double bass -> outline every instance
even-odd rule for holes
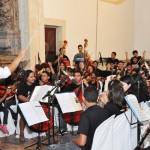
[[[64,40],[64,43],[61,49],[62,53],[61,51],[62,54],[60,55],[64,55],[66,50],[66,47],[68,43],[67,40]],[[65,63],[67,66],[67,67],[71,67],[71,65],[69,61],[65,58],[61,58],[61,61]]]
[[[84,39],[84,46],[85,60],[85,65],[87,66],[92,65],[93,61],[91,60],[90,56],[87,51],[88,41],[88,39]]]

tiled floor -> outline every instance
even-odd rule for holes
[[[20,142],[18,138],[17,139],[15,135],[11,135],[13,136],[3,137],[5,138],[0,138],[0,150],[22,150],[26,147],[35,143],[38,141],[38,138],[30,139],[26,139],[25,142],[21,143],[23,142]],[[27,150],[35,150],[38,145],[37,144],[31,147],[27,148]],[[42,145],[41,148],[41,150],[45,150],[46,148],[47,147]],[[56,138],[58,143],[59,136],[55,136],[55,140],[56,140]],[[43,143],[48,144],[48,140],[46,139],[47,140],[43,141]],[[47,137],[43,137],[40,139],[44,139]],[[52,138],[51,139],[52,141]]]

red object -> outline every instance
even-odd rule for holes
[[[62,58],[61,61],[65,63],[67,67],[71,67],[70,63],[66,58]]]
[[[43,132],[48,131],[48,121],[46,121],[40,124],[41,125],[36,124],[30,127],[33,131],[39,132]],[[47,117],[48,117],[48,106],[47,105],[49,104],[45,103],[41,103],[41,105]],[[50,128],[54,127],[53,126],[53,122],[52,115],[51,116],[52,113],[51,112],[50,116]],[[50,113],[51,111],[52,112],[52,108],[50,108]]]
[[[0,87],[0,96],[3,96],[5,93],[7,89],[6,86],[2,85]]]
[[[82,115],[83,110],[79,111],[71,113],[67,113],[63,114],[63,118],[65,121],[67,123],[71,125],[75,125],[79,124],[81,113]],[[80,87],[75,89],[74,91],[76,94],[77,98],[78,98],[80,103],[82,104],[82,86],[80,86]]]

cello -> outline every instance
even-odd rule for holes
[[[65,113],[63,114],[63,118],[65,121],[67,123],[71,125],[78,125],[80,120],[80,117],[83,111],[82,109],[81,111],[79,111],[71,113]],[[80,86],[74,90],[75,93],[80,103],[81,105],[83,101],[82,100],[82,84],[80,84]]]
[[[43,122],[39,124],[32,125],[30,128],[34,131],[39,132],[43,132],[48,131],[49,127],[49,122],[50,124],[50,130],[53,126],[53,122],[52,113],[52,107],[50,107],[50,120]],[[49,120],[48,104],[49,103],[40,102],[41,106],[43,109],[45,113],[45,114]],[[49,84],[44,84],[47,85]]]

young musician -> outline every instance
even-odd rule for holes
[[[40,85],[50,85],[51,84],[50,81],[50,76],[49,72],[45,71],[43,71],[41,75],[41,80],[39,82]]]
[[[33,71],[31,70],[27,70],[25,73],[25,75],[23,81],[21,81],[19,85],[17,91],[18,89],[17,93],[19,102],[20,103],[28,102],[30,99],[30,97],[34,89],[37,84],[35,81],[36,81],[35,75]],[[24,129],[26,124],[23,116],[21,112],[21,111],[19,112],[21,116],[20,121],[20,141],[23,142],[24,142]]]
[[[117,65],[119,61],[116,57],[116,52],[112,52],[111,55],[111,56],[112,57],[108,58],[106,63],[109,64],[107,63],[111,64],[111,63],[115,65]]]
[[[85,55],[83,51],[83,46],[82,45],[78,45],[78,53],[74,55],[73,63],[74,67],[77,63],[78,65],[79,60],[76,59],[82,58],[84,60]],[[81,61],[81,60],[80,59],[80,61]]]
[[[72,142],[80,146],[81,146],[81,150],[91,150],[93,139],[94,133],[97,127],[104,121],[109,117],[109,115],[106,110],[98,106],[97,105],[98,92],[96,88],[91,86],[92,87],[87,87],[84,91],[83,101],[87,108],[82,114],[81,116],[78,130],[80,134],[79,133],[79,137],[72,140]]]
[[[86,70],[85,63],[81,61],[81,63],[80,61],[77,65],[77,69],[75,70],[80,70],[84,76],[85,72],[86,74]]]
[[[58,68],[61,62],[64,62],[65,64],[65,61],[70,62],[69,58],[67,58],[69,57],[65,55],[65,52],[63,48],[60,48],[59,51],[59,55],[57,55],[54,59],[53,65],[55,72],[58,72],[59,69]]]
[[[71,84],[69,84],[67,88],[65,90],[66,92],[75,90],[76,89],[80,87],[81,87],[82,82],[83,76],[82,72],[78,70],[77,69],[74,73],[74,78]],[[79,88],[81,89],[83,88]]]

